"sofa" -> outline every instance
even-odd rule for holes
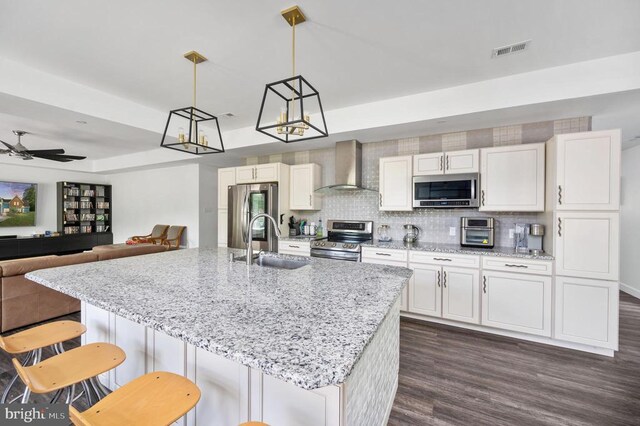
[[[121,246],[117,245],[103,246],[97,246],[93,250],[82,253],[60,256],[55,255],[11,260],[5,261],[0,261],[0,332],[4,332],[75,312],[80,311],[80,301],[74,298],[43,286],[25,278],[25,274],[36,270],[133,256],[163,252],[167,250],[167,246],[147,244],[141,244],[134,246]]]

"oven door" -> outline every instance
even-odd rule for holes
[[[478,191],[479,174],[462,174],[460,175],[422,176],[417,176],[413,178],[413,207],[439,208],[470,207],[479,207],[477,195]]]
[[[494,248],[494,230],[491,228],[463,228],[461,234],[461,246],[481,247]]]
[[[313,257],[329,259],[337,260],[341,260],[355,262],[360,262],[360,252],[350,252],[334,250],[329,250],[317,248],[312,248],[310,251],[310,256]]]

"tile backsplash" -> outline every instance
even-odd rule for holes
[[[513,245],[514,240],[509,238],[509,229],[515,228],[515,223],[544,223],[544,215],[536,213],[500,213],[480,212],[474,209],[419,209],[409,212],[378,212],[378,191],[379,179],[378,160],[382,157],[468,149],[529,143],[544,142],[556,134],[591,130],[591,117],[586,117],[574,118],[468,131],[362,144],[362,185],[373,191],[337,192],[323,195],[323,210],[311,212],[297,212],[296,218],[302,217],[317,222],[320,217],[325,224],[328,219],[363,220],[373,220],[375,229],[382,224],[391,225],[391,235],[394,240],[401,240],[404,234],[402,225],[412,223],[421,229],[419,241],[455,244],[459,243],[460,218],[464,216],[482,217],[487,216],[494,217],[495,221],[496,246],[507,247]],[[246,158],[246,165],[276,162],[295,164],[315,163],[322,166],[323,186],[333,184],[335,180],[335,150],[330,148],[268,156]],[[455,235],[450,235],[450,228],[455,228]]]

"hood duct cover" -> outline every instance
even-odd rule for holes
[[[316,189],[316,192],[350,191],[371,191],[362,187],[362,147],[361,143],[355,140],[336,143],[335,152],[335,184]]]

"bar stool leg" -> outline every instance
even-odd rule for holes
[[[60,389],[56,391],[53,397],[50,401],[50,404],[54,404],[57,403],[57,402],[61,396],[64,390],[65,389]]]
[[[93,405],[97,402],[94,397],[92,393],[89,385],[86,380],[81,382],[82,388],[83,386],[83,391],[86,396],[89,406]]]
[[[90,381],[95,390],[96,388],[96,392],[99,396],[99,400],[105,397],[111,393],[111,391],[102,384],[98,377],[94,377],[90,379]]]
[[[75,384],[74,384],[69,387],[68,388],[67,398],[66,399],[65,404],[69,405],[73,401],[73,397],[75,392]]]
[[[18,378],[17,372],[6,387],[0,399],[0,403],[4,404],[6,401],[9,395],[11,390],[16,382]],[[27,353],[27,354],[22,362],[22,365],[27,365],[31,360],[35,354],[35,350]]]

